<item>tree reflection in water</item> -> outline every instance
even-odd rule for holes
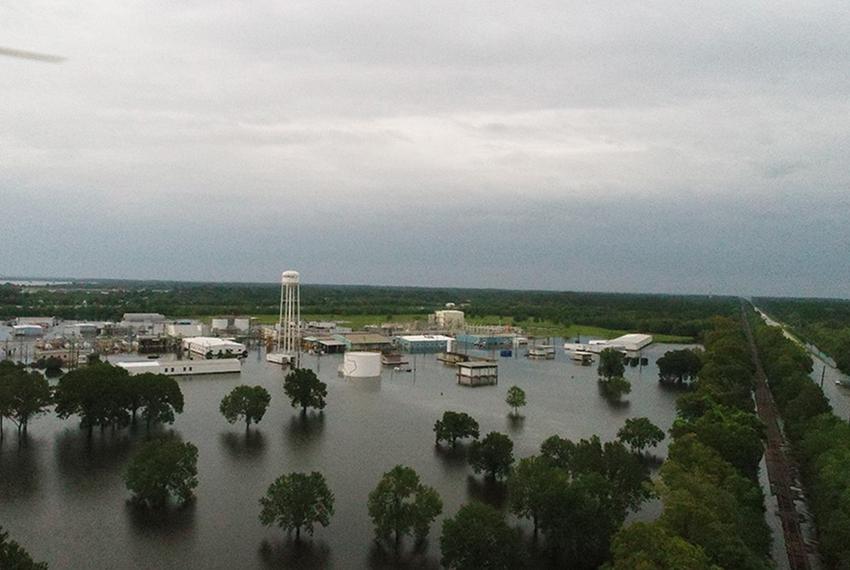
[[[498,509],[502,509],[506,506],[507,500],[507,486],[504,482],[490,480],[486,478],[475,477],[471,475],[467,477],[467,491],[471,500],[476,500],[492,506]]]
[[[429,540],[405,544],[399,553],[394,552],[392,548],[374,541],[369,551],[368,566],[371,570],[391,570],[395,569],[416,570],[435,570],[440,568],[439,561],[435,558],[426,556]],[[440,532],[436,524],[431,532]]]
[[[323,541],[312,538],[303,538],[299,542],[290,537],[278,541],[263,540],[259,549],[260,556],[266,568],[281,569],[291,569],[295,568],[306,570],[328,568],[330,559],[330,547]]]
[[[264,454],[267,445],[266,436],[259,429],[254,429],[249,431],[240,433],[231,431],[220,433],[220,442],[225,450],[232,458],[242,460],[250,460],[259,458]]]

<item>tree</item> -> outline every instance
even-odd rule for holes
[[[125,485],[133,494],[133,501],[154,508],[163,507],[171,496],[177,497],[183,505],[193,498],[193,489],[198,486],[197,471],[198,448],[189,442],[183,443],[173,438],[157,438],[143,443],[131,459],[124,474]]]
[[[398,552],[401,538],[404,534],[414,533],[418,540],[424,540],[434,519],[442,512],[442,500],[433,488],[422,484],[418,475],[412,468],[399,465],[385,473],[375,489],[368,496],[368,511],[375,527],[376,536],[380,539],[388,540],[393,535],[395,548]]]
[[[491,480],[507,476],[514,461],[513,452],[513,443],[507,435],[496,432],[491,432],[482,440],[473,442],[470,447],[468,459],[476,474],[483,471]]]
[[[148,432],[152,423],[174,423],[175,415],[183,412],[184,406],[184,400],[182,392],[176,380],[163,374],[143,374],[133,378],[143,379],[134,384],[138,394],[138,404],[142,409],[142,417],[145,421]]]
[[[617,436],[620,441],[628,445],[633,452],[642,453],[647,447],[655,447],[663,440],[665,436],[664,432],[647,418],[643,417],[637,418],[629,418],[625,421],[625,425],[617,432]]]
[[[12,365],[3,365],[0,375],[0,415],[7,417],[15,423],[17,427],[18,434],[26,433],[28,424],[31,418],[45,412],[47,407],[52,403],[52,394],[47,380],[40,374],[36,372],[26,372],[23,368]]]
[[[456,447],[456,439],[470,438],[477,439],[479,436],[479,426],[476,420],[464,412],[445,411],[441,419],[436,422],[433,429],[436,435],[436,444],[439,445],[440,441],[450,442],[452,447]]]
[[[525,559],[521,537],[519,531],[511,528],[506,524],[503,514],[489,506],[476,501],[461,507],[455,517],[444,520],[440,540],[442,565],[453,570],[512,570],[523,566]]]
[[[508,478],[508,488],[510,508],[511,512],[517,516],[531,519],[534,527],[534,538],[538,536],[538,519],[547,499],[547,494],[552,486],[559,483],[565,476],[563,472],[552,465],[545,457],[532,456],[527,458],[521,459]]]
[[[598,373],[600,380],[600,386],[605,397],[614,400],[619,400],[623,394],[627,394],[632,390],[629,381],[624,378],[625,367],[622,354],[613,348],[606,348],[600,354],[600,361],[598,367]]]
[[[334,511],[334,497],[321,473],[315,472],[308,474],[296,472],[282,475],[271,484],[265,497],[260,498],[262,509],[259,517],[262,524],[269,526],[275,524],[288,532],[295,531],[296,540],[300,540],[302,526],[312,537],[313,533],[313,525],[317,523],[327,528]]]
[[[302,413],[306,413],[308,406],[316,409],[323,410],[326,404],[325,399],[327,395],[327,385],[319,380],[315,373],[312,370],[303,368],[295,368],[286,377],[284,381],[284,389],[285,393],[290,399],[292,407],[302,407]]]
[[[676,350],[669,351],[657,360],[659,379],[663,382],[677,382],[679,383],[688,382],[695,379],[703,366],[703,362],[698,352],[691,349]]]
[[[519,386],[513,386],[508,389],[506,399],[506,403],[513,408],[513,414],[518,415],[518,408],[526,405],[526,394]]]
[[[28,552],[15,541],[8,539],[8,534],[0,525],[0,568],[11,570],[47,570],[48,567],[46,563],[35,563]]]
[[[229,423],[233,423],[242,418],[246,424],[246,432],[249,428],[251,423],[258,423],[263,417],[269,405],[271,397],[267,390],[260,385],[251,387],[243,385],[236,387],[227,395],[223,398],[220,404],[220,411]]]
[[[624,375],[625,367],[622,354],[614,348],[606,348],[600,352],[600,358],[597,371],[599,376],[605,380],[610,380]]]
[[[99,426],[102,430],[109,425],[123,426],[129,424],[130,420],[128,393],[126,386],[128,375],[125,369],[107,364],[98,364],[73,370],[64,375],[59,381],[54,392],[55,410],[58,416],[63,419],[75,414],[81,418],[81,427],[87,429],[90,436],[94,426]]]
[[[612,563],[607,567],[611,570],[720,570],[720,568],[711,564],[703,549],[670,532],[662,524],[638,522],[620,530],[615,536],[612,543]]]

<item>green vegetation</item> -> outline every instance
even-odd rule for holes
[[[8,534],[0,525],[0,568],[11,570],[47,570],[48,567],[46,563],[35,563],[28,552],[16,542],[8,538]]]
[[[251,423],[257,423],[261,421],[269,405],[271,397],[267,390],[261,386],[249,386],[243,385],[236,387],[220,401],[220,411],[227,421],[232,424],[241,419],[246,422],[246,432],[250,427]]]
[[[183,505],[192,500],[194,488],[198,486],[197,471],[198,448],[189,442],[183,443],[173,438],[156,438],[144,443],[132,457],[125,471],[124,478],[127,487],[133,494],[133,500],[137,503],[156,508],[163,507],[171,496],[178,498]]]
[[[376,535],[379,539],[388,540],[393,536],[395,550],[398,551],[402,536],[413,533],[419,542],[425,539],[434,520],[442,511],[442,500],[433,488],[422,484],[418,474],[411,468],[399,465],[385,473],[375,489],[368,496],[368,511],[374,525]]]
[[[818,530],[820,552],[828,568],[850,568],[850,425],[844,420],[835,416],[821,388],[811,380],[812,360],[802,347],[786,338],[779,328],[766,325],[753,313],[750,320],[754,325],[754,335],[769,381],[770,388],[784,421],[785,432],[791,441],[801,465],[801,472]]]
[[[326,405],[327,385],[319,380],[315,372],[310,369],[302,368],[294,369],[288,373],[284,380],[284,392],[290,400],[292,407],[302,407],[302,413],[306,414],[307,408],[315,408],[321,411]]]
[[[315,471],[309,474],[295,472],[282,475],[271,484],[265,496],[260,499],[261,511],[259,518],[261,523],[267,526],[276,525],[290,533],[295,530],[296,541],[300,540],[302,528],[312,536],[315,523],[327,528],[334,511],[334,495],[329,489],[323,475]]]
[[[490,432],[481,440],[474,440],[469,448],[468,461],[476,473],[484,472],[488,478],[495,480],[507,476],[514,461],[513,450],[513,443],[508,436],[497,432]]]
[[[511,528],[506,524],[504,515],[492,507],[478,502],[473,502],[460,508],[455,517],[446,519],[443,523],[440,541],[442,558],[441,563],[444,567],[455,570],[512,570],[523,567],[525,563],[525,554],[519,531]]]
[[[642,453],[648,448],[657,446],[663,440],[665,436],[664,432],[647,418],[643,417],[637,418],[630,418],[625,421],[625,424],[617,433],[618,440],[629,446],[633,453]]]
[[[465,413],[461,412],[445,411],[441,420],[436,421],[433,429],[436,437],[436,445],[439,445],[442,440],[450,443],[452,447],[456,446],[457,439],[471,438],[476,440],[479,436],[479,425],[472,417]]]
[[[47,408],[52,402],[51,390],[45,377],[36,372],[28,372],[21,366],[16,365],[8,361],[0,361],[0,439],[4,437],[3,428],[3,418],[9,418],[17,427],[18,435],[25,434],[30,419],[45,412]]]
[[[506,401],[507,405],[513,408],[513,414],[514,416],[518,415],[518,408],[526,405],[526,394],[519,386],[513,386],[508,389],[505,402]]]
[[[597,370],[599,377],[599,382],[602,393],[605,397],[613,401],[619,401],[624,394],[630,393],[631,389],[631,385],[629,381],[624,378],[625,368],[623,355],[615,349],[611,348],[607,348],[600,352],[599,364]]]
[[[702,359],[699,351],[691,349],[669,351],[657,360],[660,381],[667,383],[684,383],[689,382],[696,378],[703,365]]]
[[[133,423],[139,408],[149,430],[152,423],[173,423],[176,413],[182,413],[184,404],[182,393],[175,379],[162,375],[148,374],[132,377],[122,368],[103,363],[72,370],[60,379],[54,391],[55,410],[58,416],[64,419],[76,414],[80,419],[82,428],[87,429],[90,436],[95,426],[103,430],[107,427],[121,428]]]
[[[618,532],[614,542],[612,568],[633,568],[633,564],[647,562],[647,568],[679,568],[677,560],[693,560],[693,568],[711,568],[715,566],[745,570],[765,570],[771,567],[768,557],[771,536],[764,519],[762,491],[756,478],[762,447],[762,426],[753,411],[752,390],[753,367],[746,340],[739,322],[729,319],[716,319],[712,330],[705,335],[704,365],[695,382],[693,392],[680,397],[678,404],[679,416],[671,432],[673,439],[667,459],[662,467],[659,489],[663,504],[662,516],[648,528],[631,526]],[[652,533],[652,541],[639,539]]]
[[[794,334],[802,340],[815,345],[833,358],[838,368],[846,374],[850,374],[850,300],[828,299],[799,299],[755,298],[754,303],[774,318],[789,326]]]
[[[465,311],[471,323],[518,324],[533,334],[572,337],[582,334],[604,337],[617,336],[625,331],[653,333],[658,341],[687,341],[697,337],[709,326],[712,316],[734,314],[737,309],[737,300],[729,297],[687,296],[475,289],[302,285],[302,314],[310,318],[347,320],[354,326],[421,319],[452,301]],[[105,280],[98,283],[78,283],[63,287],[27,288],[0,284],[0,317],[50,314],[64,318],[118,320],[124,312],[158,312],[171,316],[199,317],[221,314],[247,314],[275,323],[278,313],[279,289],[277,284],[223,284],[114,281]]]

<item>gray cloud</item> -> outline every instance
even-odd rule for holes
[[[845,3],[675,2],[623,3],[505,2],[202,2],[112,3],[97,1],[81,5],[38,2],[0,7],[3,45],[67,56],[61,66],[0,58],[0,200],[4,215],[0,274],[139,277],[186,279],[273,280],[283,266],[297,266],[310,281],[516,287],[831,295],[850,296],[848,156],[850,126],[848,8]]]

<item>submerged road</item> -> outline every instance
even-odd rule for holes
[[[758,416],[766,427],[767,445],[765,451],[765,461],[771,490],[777,501],[777,515],[781,521],[789,565],[792,570],[807,570],[819,568],[816,548],[807,548],[803,530],[800,524],[801,514],[798,510],[797,503],[802,503],[801,486],[797,468],[786,451],[789,447],[779,423],[779,414],[768,385],[767,380],[746,313],[742,303],[742,316],[745,332],[750,346],[755,367],[755,397]]]

